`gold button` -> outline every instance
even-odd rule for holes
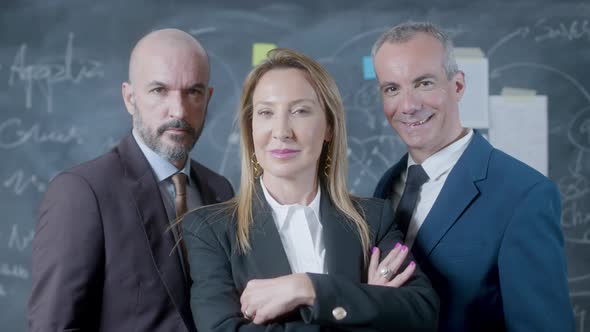
[[[344,319],[347,315],[347,311],[343,308],[341,307],[337,307],[332,310],[332,314],[335,319],[339,321]]]

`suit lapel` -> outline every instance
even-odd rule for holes
[[[202,173],[204,173],[199,169],[202,167],[199,163],[194,160],[191,160],[191,177],[196,180],[196,184],[202,201],[203,205],[208,205],[217,203],[221,202],[221,198],[217,197],[215,192],[211,189],[209,185],[208,180]]]
[[[374,196],[383,199],[390,199],[393,195],[393,186],[396,180],[406,168],[407,164],[408,154],[406,153],[398,162],[387,171],[383,177],[384,181],[379,183],[376,189]]]
[[[253,222],[250,233],[250,242],[252,246],[250,254],[252,264],[256,267],[259,272],[259,277],[270,278],[291,274],[292,272],[278,231],[273,219],[272,210],[266,201],[259,181],[257,179],[254,193],[253,202]]]
[[[458,219],[461,214],[477,196],[479,193],[471,178],[459,172],[465,172],[464,165],[457,164],[447,179],[445,184],[419,231],[417,235],[416,242],[414,246],[414,252],[418,260],[428,256],[437,243],[438,243],[448,230]]]
[[[179,256],[174,248],[175,244],[174,234],[168,228],[167,215],[159,189],[149,163],[137,145],[133,137],[130,135],[120,143],[119,148],[127,179],[130,183],[131,192],[136,204],[140,225],[144,231],[151,250],[156,269],[178,311],[182,313],[185,320],[190,313],[184,309],[189,307],[188,302],[188,288],[186,284]]]
[[[363,268],[363,254],[357,231],[354,225],[337,212],[326,193],[322,195],[320,203],[320,215],[326,252],[326,265],[329,274],[346,276],[360,281]],[[276,277],[292,273],[281,239],[273,219],[272,210],[265,200],[261,186],[257,182],[253,204],[253,223],[251,231],[251,239],[252,249],[250,253],[252,262],[256,267],[262,277]]]
[[[430,254],[434,248],[441,240],[448,231],[459,219],[463,213],[480,194],[476,183],[486,178],[488,161],[493,148],[476,130],[471,142],[451,171],[439,195],[419,231],[416,240],[413,251],[419,262]]]
[[[335,209],[325,190],[321,197],[320,208],[320,216],[323,230],[323,234],[326,251],[325,257],[328,273],[334,275],[339,275],[348,277],[354,280],[361,281],[364,262],[362,248],[356,227],[352,222],[347,220]]]

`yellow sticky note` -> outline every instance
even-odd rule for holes
[[[270,43],[254,43],[252,49],[252,66],[256,66],[257,65],[265,59],[267,58],[267,53],[271,50],[278,47],[274,44]]]

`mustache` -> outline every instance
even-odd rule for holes
[[[171,129],[180,129],[188,131],[189,133],[190,134],[194,136],[196,131],[195,130],[189,123],[184,120],[179,119],[175,119],[168,122],[158,127],[157,131],[158,135],[162,135],[166,130]]]

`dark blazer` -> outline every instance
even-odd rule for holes
[[[418,233],[412,250],[420,265],[429,277],[441,299],[440,331],[574,331],[575,324],[567,286],[566,266],[560,222],[560,203],[559,192],[551,181],[523,163],[492,147],[477,131],[467,148],[449,175],[438,197]],[[377,186],[375,196],[383,198],[390,196],[394,181],[407,166],[407,154],[400,162],[387,171]]]
[[[181,266],[179,255],[173,249],[175,242],[172,232],[166,230],[169,224],[164,205],[155,177],[148,162],[132,136],[128,135],[117,147],[96,159],[67,170],[55,177],[51,182],[41,204],[39,219],[32,250],[32,292],[28,306],[29,331],[196,331],[189,306],[189,288]],[[211,204],[227,200],[234,195],[228,180],[192,160],[191,175],[197,184],[204,204]]]
[[[236,222],[230,204],[224,203],[198,209],[187,215],[183,223],[183,234],[187,248],[193,282],[191,290],[191,308],[199,331],[395,331],[434,330],[438,314],[438,298],[424,274],[418,268],[414,278],[401,288],[394,288],[366,285],[367,275],[363,260],[363,251],[355,227],[336,210],[325,194],[321,197],[320,212],[326,249],[326,261],[328,274],[308,274],[314,286],[317,298],[313,307],[304,307],[267,325],[256,325],[243,318],[240,308],[240,296],[249,280],[276,277],[291,274],[290,266],[272,215],[272,211],[264,197],[259,183],[253,205],[253,222],[250,241],[252,249],[246,255],[238,253],[236,237]],[[358,207],[363,210],[372,233],[372,245],[378,246],[384,254],[388,253],[396,243],[401,241],[401,234],[394,223],[390,205],[383,200],[369,199],[358,199]],[[345,319],[337,321],[331,312],[337,307],[343,307],[347,313]],[[407,265],[412,258],[408,258],[403,267]]]

